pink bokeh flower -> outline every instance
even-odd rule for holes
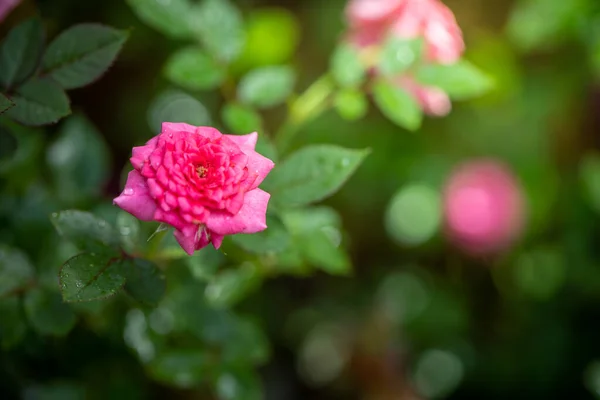
[[[273,167],[273,162],[255,151],[257,132],[241,136],[223,134],[211,127],[197,127],[182,123],[166,123],[162,125],[161,133],[142,146],[133,148],[131,162],[134,168],[129,174],[124,190],[114,201],[116,205],[141,220],[162,222],[175,228],[174,237],[189,255],[211,243],[219,249],[224,236],[239,233],[255,233],[266,229],[266,211],[270,195],[258,187]]]
[[[495,253],[508,248],[522,232],[525,220],[525,202],[520,185],[508,167],[494,160],[477,160],[460,165],[451,175],[446,185],[444,196],[444,214],[447,233],[452,241],[458,246],[467,252],[476,255]]]
[[[20,0],[0,0],[0,22],[4,20],[7,15],[22,1]]]
[[[350,0],[346,10],[346,14],[350,30],[346,38],[347,41],[362,50],[366,50],[373,47],[381,47],[386,39],[391,35],[402,39],[423,38],[425,52],[423,63],[452,64],[459,60],[465,49],[462,32],[451,10],[439,0]],[[419,85],[412,77],[409,71],[393,81],[410,92],[421,106],[424,112],[433,116],[445,116],[451,111],[451,103],[449,97],[440,89]],[[376,69],[370,72],[377,74]]]

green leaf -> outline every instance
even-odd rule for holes
[[[127,0],[127,2],[134,12],[143,22],[165,34],[173,38],[194,38],[194,32],[189,20],[194,16],[190,13],[192,9],[189,0],[171,0],[166,2],[162,0]]]
[[[273,202],[278,206],[284,207],[305,205],[322,200],[336,192],[356,170],[370,150],[354,150],[332,145],[311,145],[303,148],[291,155],[269,174],[264,183],[265,189],[271,193]]]
[[[246,263],[236,268],[225,270],[213,277],[206,287],[205,293],[208,303],[216,307],[231,307],[239,301],[243,299],[250,291],[256,287],[260,277],[256,266],[250,263]]]
[[[289,66],[272,66],[255,69],[243,77],[238,87],[238,97],[241,102],[261,108],[266,108],[274,106],[283,102],[292,92],[295,82],[295,73]]]
[[[76,320],[73,310],[66,304],[62,300],[60,294],[42,289],[35,289],[28,292],[24,299],[24,306],[26,314],[33,328],[41,334],[57,336],[64,336],[74,327]]]
[[[417,81],[426,85],[439,88],[446,92],[451,98],[458,99],[466,99],[479,96],[491,89],[493,85],[492,80],[477,67],[465,60],[461,60],[454,64],[449,65],[433,64],[422,65],[418,70],[416,76]]]
[[[18,344],[23,338],[27,330],[27,326],[22,311],[20,298],[17,296],[13,296],[8,298],[0,299],[0,315],[2,315],[2,321],[0,324],[0,346],[4,349],[10,348]]]
[[[299,242],[298,246],[302,255],[312,265],[330,274],[339,275],[345,275],[350,272],[351,264],[350,260],[345,251],[334,242],[335,238],[331,237],[326,230],[316,230],[312,234],[303,236]]]
[[[52,80],[45,78],[35,78],[18,87],[12,99],[16,106],[6,111],[6,115],[13,119],[26,125],[39,126],[54,123],[71,113],[69,103],[69,99],[61,87]]]
[[[384,75],[391,76],[397,76],[415,64],[421,57],[423,46],[423,40],[419,39],[407,40],[391,35],[387,40],[384,45],[380,59],[379,65],[379,69]]]
[[[110,170],[110,152],[102,136],[94,126],[84,116],[76,115],[67,119],[62,125],[57,140],[48,148],[46,157],[50,171],[53,177],[56,190],[59,198],[68,201],[75,201],[100,195],[109,176]]]
[[[150,374],[156,380],[181,388],[191,388],[205,381],[209,378],[211,370],[214,368],[214,363],[208,352],[195,348],[186,349],[170,350],[158,355],[148,366]]]
[[[0,248],[0,297],[7,295],[30,284],[34,275],[34,269],[26,255],[19,250],[2,245]]]
[[[14,106],[14,102],[5,95],[1,93],[0,94],[0,114],[4,113],[5,111]]]
[[[141,241],[140,228],[140,224],[139,220],[128,213],[124,211],[120,211],[117,217],[116,224],[116,228],[119,234],[121,244],[125,251],[131,254],[137,252]]]
[[[579,32],[582,17],[586,12],[587,0],[573,0],[569,1],[557,0],[522,0],[515,3],[510,14],[506,28],[506,33],[511,40],[520,50],[529,51],[539,47],[544,48],[550,48],[567,40]]]
[[[19,141],[9,129],[4,127],[5,126],[0,126],[0,171],[2,170],[1,166],[5,164],[9,164],[11,160],[13,160],[19,149]]]
[[[253,368],[245,368],[238,366],[237,368],[228,370],[222,373],[219,377],[216,384],[216,390],[220,400],[262,400],[264,397],[260,380]]]
[[[217,88],[222,83],[226,76],[226,70],[200,48],[192,47],[188,47],[177,51],[168,59],[164,70],[165,76],[175,84],[189,90],[204,90]]]
[[[278,217],[268,214],[267,217],[267,229],[257,233],[251,234],[244,234],[232,235],[232,241],[246,251],[259,254],[278,252],[283,250],[290,244],[290,237],[285,227]]]
[[[136,258],[122,264],[127,267],[126,274],[127,281],[124,289],[135,299],[140,302],[147,305],[154,306],[158,304],[164,295],[166,290],[166,283],[165,278],[162,272],[155,264],[146,260]]]
[[[193,17],[191,22],[195,31],[199,34],[202,41],[208,52],[221,61],[228,62],[233,60],[242,51],[245,41],[245,36],[241,14],[237,8],[228,0],[203,0],[194,10]]]
[[[68,260],[61,269],[59,274],[60,282],[60,287],[64,301],[71,302],[89,301],[103,299],[114,295],[125,283],[125,272],[131,267],[122,264],[132,262],[126,259],[112,258],[108,255],[91,253],[82,253]]]
[[[246,134],[258,131],[262,129],[262,118],[255,110],[250,107],[235,103],[228,103],[222,108],[221,113],[222,120],[232,133],[239,134]]]
[[[382,80],[377,80],[373,87],[373,94],[375,102],[382,113],[390,120],[399,126],[411,131],[417,130],[421,125],[423,115],[420,107],[416,99],[405,90],[386,81]]]
[[[368,102],[365,95],[361,91],[353,89],[342,89],[335,95],[334,106],[340,116],[345,119],[351,121],[357,120],[363,118],[366,114],[368,110]]]
[[[600,213],[600,154],[594,152],[585,155],[580,162],[579,171],[580,180],[582,185],[584,198],[591,207],[598,213]]]
[[[24,398],[28,399],[43,400],[82,400],[86,398],[85,388],[81,385],[77,383],[60,381],[42,385],[35,385],[27,388]]]
[[[40,61],[44,40],[44,34],[41,22],[38,18],[32,18],[22,23],[10,31],[0,46],[0,81],[5,88],[12,88],[29,78],[35,71]]]
[[[361,85],[365,79],[366,73],[365,67],[362,62],[356,49],[348,44],[339,45],[333,54],[330,67],[333,77],[340,86],[345,87],[355,88]]]
[[[106,72],[114,61],[128,37],[128,32],[97,24],[86,23],[73,26],[58,35],[50,44],[44,56],[43,64],[44,72],[66,89],[72,89],[85,86],[93,82]]]
[[[86,212],[74,210],[67,210],[52,214],[51,221],[60,235],[74,243],[79,249],[100,252],[105,252],[111,249],[118,249],[119,243],[119,238],[117,233],[114,228],[104,220],[97,218],[93,214]]]
[[[335,210],[327,207],[316,207],[307,209],[287,210],[282,217],[286,226],[294,236],[294,245],[299,251],[302,257],[310,264],[331,274],[344,275],[350,272],[351,264],[348,256],[341,245],[341,218]]]
[[[162,123],[166,121],[175,122],[182,122],[197,126],[206,126],[211,125],[211,118],[206,108],[195,98],[181,91],[175,90],[168,90],[159,94],[153,101],[148,111],[148,122],[152,130],[156,133],[161,132]]]
[[[222,342],[224,347],[222,354],[223,361],[228,364],[262,364],[268,361],[270,353],[269,341],[265,334],[258,324],[252,319],[237,317],[231,321],[233,325],[230,334],[223,337]]]

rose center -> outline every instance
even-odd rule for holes
[[[197,173],[199,178],[205,178],[208,170],[205,166],[201,165],[197,167],[196,170]]]

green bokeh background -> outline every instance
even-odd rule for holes
[[[586,399],[600,396],[600,251],[600,157],[596,152],[600,142],[600,6],[593,0],[534,0],[528,1],[448,0],[463,30],[467,47],[466,57],[493,77],[497,86],[482,99],[456,103],[450,116],[440,119],[426,118],[421,131],[410,133],[391,124],[372,105],[365,119],[347,122],[330,109],[300,130],[293,147],[311,143],[333,143],[352,148],[370,148],[372,152],[344,188],[325,203],[341,211],[345,243],[354,265],[353,275],[341,278],[319,273],[304,277],[277,277],[254,288],[234,309],[253,318],[271,343],[270,360],[257,370],[267,399],[403,399],[418,391],[423,398],[476,399],[534,398]],[[167,38],[141,23],[124,1],[26,0],[0,27],[1,34],[24,17],[39,9],[51,37],[74,23],[93,21],[131,30],[130,38],[111,71],[96,84],[70,93],[73,111],[86,115],[106,143],[110,157],[93,158],[101,144],[71,162],[79,163],[75,171],[57,161],[59,181],[55,193],[48,190],[43,146],[52,143],[67,122],[51,127],[30,143],[18,143],[19,149],[30,147],[26,160],[1,180],[0,241],[23,249],[34,262],[47,262],[55,266],[48,279],[73,250],[59,245],[46,216],[63,207],[91,208],[112,218],[110,200],[121,191],[121,174],[132,148],[152,137],[161,118],[151,107],[156,97],[165,90],[176,90],[161,74],[167,57],[186,42]],[[0,397],[35,399],[101,398],[120,399],[218,399],[205,388],[175,389],[156,376],[194,369],[194,360],[178,358],[150,377],[140,361],[144,354],[131,331],[160,314],[127,312],[129,305],[112,299],[102,312],[87,314],[65,338],[41,337],[29,331],[18,345],[0,352]],[[500,257],[470,258],[448,243],[439,227],[435,196],[454,165],[478,157],[495,157],[510,165],[524,188],[529,215],[526,232],[513,249]],[[304,89],[329,67],[329,58],[344,29],[343,0],[239,1],[249,31],[249,43],[232,69],[237,77],[254,67],[290,62],[298,73],[297,91]],[[196,123],[223,127],[219,112],[224,100],[219,92],[188,92],[203,105],[200,109],[173,94],[191,109]],[[405,211],[414,217],[396,227],[387,205],[403,189],[427,195],[425,211],[412,213],[410,200]],[[190,278],[187,265],[172,264],[167,277],[171,288]],[[266,112],[264,131],[273,132],[282,121],[283,106]],[[226,379],[221,379],[221,398],[254,399],[251,389],[231,393]],[[261,349],[254,341],[232,336],[244,357]],[[74,194],[72,176],[87,170],[78,182],[92,182],[83,198]],[[219,332],[219,321],[207,318],[202,330]],[[71,145],[94,141],[72,134]],[[179,344],[183,339],[174,336],[168,340]],[[0,325],[4,337],[9,337],[6,326]],[[15,144],[2,144],[2,151]]]

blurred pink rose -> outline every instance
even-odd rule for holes
[[[475,255],[494,253],[505,249],[516,240],[522,231],[524,223],[524,199],[521,189],[517,180],[506,166],[493,160],[478,160],[461,165],[452,173],[446,185],[444,197],[444,212],[447,232],[452,240],[465,251]]]
[[[163,123],[161,133],[142,146],[133,148],[131,160],[134,170],[130,172],[123,193],[113,200],[116,205],[140,219],[147,221],[155,220],[175,227],[174,237],[189,255],[211,243],[218,249],[225,235],[241,233],[254,233],[266,229],[266,210],[270,195],[257,187],[274,166],[273,162],[254,151],[258,133],[241,136],[221,134],[218,130],[208,127],[197,127],[182,123]]]
[[[367,46],[383,42],[389,33],[401,38],[411,39],[420,37],[424,39],[427,59],[432,62],[450,64],[458,61],[465,49],[462,32],[451,10],[439,0],[350,0],[346,11],[348,22],[351,28],[350,41],[360,46]]]
[[[394,35],[400,38],[411,39],[420,38],[424,39],[425,51],[424,62],[444,64],[452,64],[459,60],[463,53],[465,48],[461,30],[451,10],[438,0],[350,0],[346,9],[346,13],[350,31],[346,37],[347,41],[360,49],[381,46],[389,35]],[[419,85],[410,75],[410,70],[394,81],[402,87],[408,90],[418,102],[425,113],[434,116],[445,116],[451,111],[451,103],[447,94],[438,88]],[[371,73],[377,75],[377,70],[373,67]]]
[[[4,20],[7,15],[22,1],[20,0],[0,0],[0,22]]]

